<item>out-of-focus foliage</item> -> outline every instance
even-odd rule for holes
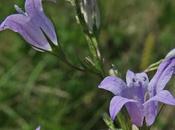
[[[96,89],[100,79],[90,74],[75,71],[71,69],[54,57],[43,53],[39,53],[34,50],[17,34],[10,31],[0,32],[0,130],[31,130],[35,128],[39,125],[45,130],[94,130],[107,129],[101,115],[108,111],[109,97],[112,94]],[[117,68],[122,77],[129,68],[136,72],[141,71],[148,65],[159,60],[164,57],[169,50],[175,47],[175,2],[171,0],[127,0],[123,1],[119,0],[99,0],[101,12],[101,22],[102,24],[100,36],[100,45],[102,54],[105,58],[106,68],[110,68],[112,62]],[[80,26],[76,24],[74,8],[65,0],[58,0],[56,4],[44,2],[44,8],[46,13],[53,21],[56,27],[59,40],[63,43],[64,49],[73,64],[79,64],[79,60],[88,55],[87,44]],[[171,107],[166,107],[159,116],[157,123],[153,126],[155,130],[174,130],[175,126],[174,114],[175,110]],[[16,12],[12,5],[17,4],[23,7],[25,1],[19,0],[1,0],[0,7],[0,19],[1,21],[8,15]],[[175,85],[172,81],[169,85],[173,92]]]

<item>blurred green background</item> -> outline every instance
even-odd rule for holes
[[[110,93],[97,89],[100,79],[93,75],[76,71],[68,67],[58,59],[50,55],[43,53],[37,52],[30,47],[18,34],[7,30],[0,33],[0,130],[34,130],[39,124],[43,130],[108,130],[102,118],[103,113],[108,111],[108,105],[112,96]],[[104,56],[106,68],[110,69],[110,64],[114,64],[123,78],[128,68],[136,72],[143,71],[149,65],[159,60],[165,56],[168,51],[175,47],[175,1],[171,0],[127,0],[123,1],[119,0],[99,0],[101,12],[101,23],[100,44],[102,55]],[[55,25],[57,32],[59,41],[63,44],[66,54],[72,63],[79,65],[79,59],[82,59],[88,55],[87,43],[80,26],[76,22],[74,9],[69,3],[64,0],[57,0],[56,4],[48,2],[44,2],[44,9],[47,15],[51,18]],[[175,130],[175,110],[171,107],[167,107],[162,112],[153,128],[155,130]],[[23,8],[24,4],[24,0],[1,0],[0,7],[0,21],[4,21],[5,17],[16,12],[12,5],[17,4]],[[175,87],[173,80],[169,84],[172,91]],[[150,77],[154,73],[149,73]]]

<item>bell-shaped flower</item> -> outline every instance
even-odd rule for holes
[[[17,32],[29,43],[36,49],[38,50],[42,50],[51,51],[52,49],[49,43],[48,38],[53,44],[57,45],[57,38],[54,27],[52,23],[48,18],[43,11],[42,2],[42,0],[26,0],[25,3],[25,11],[27,12],[21,11],[23,10],[16,5],[15,4],[16,11],[19,13],[10,15],[0,24],[0,31],[7,29],[9,29],[15,32]]]
[[[175,72],[175,56],[172,51],[171,51],[159,66],[157,71],[155,75],[153,77],[149,83],[149,80],[147,74],[143,72],[141,73],[135,73],[129,70],[128,71],[126,75],[126,83],[121,79],[117,77],[113,76],[109,76],[104,79],[98,87],[107,90],[111,92],[115,95],[112,99],[110,103],[110,107],[109,110],[111,118],[114,120],[119,111],[121,110],[124,105],[126,107],[131,119],[132,123],[138,126],[142,126],[143,124],[144,118],[148,127],[149,126],[153,124],[158,113],[159,108],[158,103],[159,102],[170,105],[175,105],[175,99],[168,90],[164,90],[164,88]]]

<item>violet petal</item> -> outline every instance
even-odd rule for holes
[[[130,116],[131,120],[132,123],[138,126],[142,126],[143,124],[144,114],[143,109],[143,105],[141,103],[137,103],[129,102],[131,103],[127,103],[126,106],[127,109]]]
[[[149,79],[146,73],[142,72],[143,73],[136,73],[136,76],[140,83],[141,83],[142,87],[147,88],[147,87],[149,83]]]
[[[144,103],[144,99],[145,89],[141,86],[139,87],[130,87],[126,88],[121,92],[121,96],[125,98],[132,99],[136,100],[137,101],[142,104]]]
[[[145,105],[144,104],[144,109],[145,119],[147,126],[151,126],[154,122],[156,118],[158,111],[158,102],[153,101],[151,102],[150,102]]]
[[[126,82],[128,87],[132,87],[134,78],[135,78],[135,73],[130,70],[128,70],[126,74]]]
[[[117,77],[113,76],[109,76],[107,77],[102,81],[98,87],[102,89],[103,89],[107,90],[111,92],[115,95],[119,95],[124,88],[126,88],[126,86],[125,82],[121,79]]]
[[[155,90],[157,92],[163,90],[165,86],[171,78],[174,72],[175,68],[175,58],[173,57],[166,59],[160,64],[156,73],[152,79],[149,84],[149,87],[148,87],[150,91],[154,91]]]
[[[157,115],[158,106],[158,102],[161,102],[165,104],[171,105],[175,105],[175,99],[171,94],[170,92],[166,90],[163,90],[161,91],[144,103],[145,118],[146,120],[147,125],[149,126],[153,124]]]
[[[168,90],[163,90],[161,91],[155,95],[155,96],[150,98],[149,100],[144,103],[144,105],[146,105],[150,102],[154,101],[158,101],[165,104],[171,105],[175,105],[175,99],[172,95]]]
[[[52,23],[44,13],[43,10],[42,4],[42,0],[26,0],[25,4],[25,8],[26,12],[32,19],[35,23],[36,24],[40,27],[52,42],[56,45],[58,44],[57,39],[57,38],[54,27]]]
[[[116,116],[121,109],[126,103],[131,102],[137,102],[137,101],[130,99],[124,98],[120,96],[114,96],[111,101],[110,104],[110,108],[109,109],[110,115],[112,119],[113,120],[114,120]]]

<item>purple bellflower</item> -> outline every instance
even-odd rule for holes
[[[111,118],[114,120],[116,116],[123,106],[125,106],[126,107],[131,119],[132,123],[138,126],[142,126],[144,120],[146,121],[146,125],[149,126],[153,124],[158,113],[158,102],[159,102],[170,105],[175,105],[175,99],[168,90],[164,90],[164,88],[168,82],[171,78],[175,71],[175,55],[174,50],[172,50],[163,61],[159,66],[157,71],[156,73],[153,77],[149,83],[149,80],[147,74],[143,72],[141,73],[135,73],[129,70],[128,71],[126,75],[126,83],[121,79],[117,77],[113,76],[109,76],[104,79],[98,87],[107,90],[111,92],[115,95],[111,100],[109,110]]]
[[[15,4],[15,8],[18,13],[19,14],[13,14],[7,17],[0,25],[0,31],[7,29],[9,29],[15,32],[18,32],[26,41],[32,45],[32,47],[36,49],[41,51],[42,50],[51,51],[52,49],[47,39],[47,38],[56,45],[57,45],[57,37],[55,32],[54,27],[52,23],[44,13],[43,10],[42,4],[42,0],[26,0],[25,3],[25,12],[20,8],[16,5]]]

